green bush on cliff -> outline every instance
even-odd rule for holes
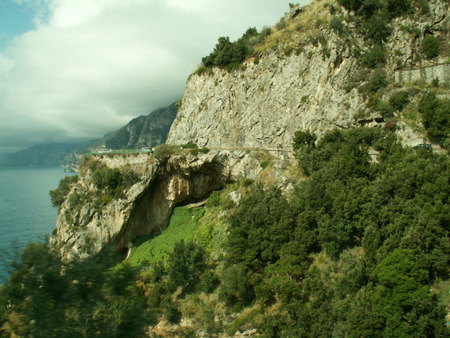
[[[449,142],[448,140],[450,132],[450,99],[439,99],[434,92],[429,92],[424,94],[420,100],[418,109],[422,116],[422,122],[427,131],[427,135],[432,141],[436,142],[445,147],[449,147]]]
[[[73,183],[77,182],[79,176],[75,175],[70,175],[72,176],[66,176],[60,180],[58,187],[54,190],[51,190],[49,193],[51,198],[51,202],[54,207],[60,207],[63,202],[70,191],[71,187]]]
[[[439,39],[436,37],[431,35],[427,35],[422,41],[422,50],[425,55],[427,59],[432,59],[438,56],[439,54],[439,44],[440,46]]]
[[[235,69],[252,54],[254,45],[261,42],[268,34],[267,28],[260,33],[254,28],[249,28],[237,41],[233,42],[230,41],[229,37],[220,37],[214,49],[214,51],[207,56],[202,58],[203,66],[209,67],[216,66],[221,68],[225,68],[229,70]]]

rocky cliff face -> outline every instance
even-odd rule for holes
[[[58,249],[64,259],[70,260],[85,257],[97,253],[109,243],[114,243],[116,249],[124,252],[131,247],[134,239],[139,236],[160,232],[166,227],[173,208],[179,204],[197,201],[207,197],[212,191],[221,188],[226,184],[245,177],[255,178],[261,170],[257,153],[251,152],[221,150],[195,155],[188,152],[181,153],[159,160],[148,154],[107,156],[103,155],[92,155],[89,161],[103,164],[108,168],[116,168],[122,171],[132,171],[139,176],[137,182],[124,192],[122,197],[110,201],[99,211],[98,206],[99,192],[93,181],[93,172],[86,163],[82,168],[79,180],[72,187],[65,201],[60,208],[56,231],[52,238],[52,246]]]
[[[292,142],[294,132],[300,129],[324,132],[337,126],[346,128],[353,123],[353,116],[361,110],[365,109],[364,102],[355,89],[349,93],[345,92],[344,87],[353,75],[353,71],[356,66],[356,60],[346,56],[345,51],[334,48],[331,56],[323,60],[320,54],[320,49],[310,45],[299,55],[285,56],[283,50],[268,51],[263,54],[258,64],[248,60],[245,70],[229,72],[225,70],[213,69],[212,75],[193,75],[188,82],[181,109],[171,128],[167,143],[182,144],[192,140],[201,146],[216,147],[271,147],[280,145],[287,146]]]
[[[341,36],[329,28],[328,23],[333,17],[329,10],[319,6],[322,1],[315,1],[311,8],[294,8],[285,16],[284,20],[299,20],[299,25],[310,16],[317,17],[316,26],[303,33],[291,31],[291,39],[261,53],[257,58],[247,60],[241,70],[229,71],[214,67],[209,73],[190,76],[180,110],[171,128],[167,142],[173,144],[181,144],[193,141],[200,146],[217,147],[261,147],[268,148],[276,146],[290,147],[295,132],[299,129],[313,131],[319,136],[333,128],[357,127],[360,120],[379,115],[367,103],[367,94],[357,89],[369,81],[369,72],[364,75],[360,60],[361,56],[370,49],[354,23],[343,19],[349,13],[342,9],[342,20],[346,35]],[[437,77],[441,83],[448,83],[448,58],[443,58],[431,61],[422,61],[420,44],[422,37],[433,31],[447,42],[448,3],[440,0],[429,1],[430,11],[428,15],[417,18],[395,19],[391,25],[392,33],[386,44],[386,63],[382,66],[390,82],[408,80],[407,74],[410,69],[420,69],[412,78],[430,82]],[[404,125],[404,135],[411,144],[423,142],[423,137]],[[388,89],[383,96],[388,97],[392,91]]]
[[[86,165],[81,172],[80,179],[72,188],[61,208],[52,242],[66,259],[72,259],[96,253],[109,243],[114,243],[116,249],[126,251],[138,236],[161,232],[165,227],[175,205],[199,200],[228,183],[245,177],[254,178],[261,172],[259,149],[284,156],[290,153],[294,133],[299,129],[313,131],[320,137],[329,129],[368,126],[384,127],[385,120],[374,102],[388,102],[391,96],[402,90],[408,91],[412,106],[406,119],[397,112],[391,112],[398,134],[405,143],[412,145],[426,142],[417,109],[417,102],[435,77],[443,84],[438,95],[448,96],[448,45],[442,56],[425,62],[420,47],[424,36],[434,34],[445,44],[448,40],[448,2],[443,0],[429,0],[430,13],[419,17],[410,16],[392,19],[390,39],[385,43],[384,60],[375,67],[364,66],[360,58],[371,50],[352,20],[342,19],[343,34],[329,28],[329,22],[337,15],[345,19],[349,13],[341,8],[333,15],[322,0],[316,0],[309,8],[294,7],[284,18],[290,31],[276,31],[271,39],[277,44],[263,50],[257,57],[246,60],[239,70],[229,71],[213,67],[202,74],[193,74],[188,80],[185,95],[166,142],[172,144],[183,144],[194,141],[199,146],[212,148],[208,153],[194,155],[186,151],[158,159],[149,154],[133,155],[92,155],[88,161],[97,161],[109,168],[118,168],[123,172],[131,170],[138,175],[138,181],[126,189],[120,198],[109,199],[101,196],[93,181],[94,172]],[[389,84],[380,91],[370,92],[366,88],[379,70],[385,75]],[[122,130],[126,140],[140,143],[139,121],[130,123],[131,129]],[[419,80],[423,83],[407,88],[406,79]],[[304,32],[297,27],[308,27]],[[111,140],[120,141],[120,137]]]

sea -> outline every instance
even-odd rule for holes
[[[60,179],[67,175],[62,168],[0,168],[0,284],[4,284],[9,276],[12,261],[20,261],[21,250],[30,242],[45,242],[56,227],[57,208],[52,207],[50,199],[49,192],[57,187]]]

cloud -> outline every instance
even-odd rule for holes
[[[36,28],[17,37],[0,55],[0,144],[44,142],[98,137],[123,125],[133,118],[169,104],[182,97],[187,76],[198,66],[202,57],[211,52],[219,36],[228,36],[232,39],[238,38],[248,27],[255,26],[273,25],[288,8],[288,2],[276,0],[110,0],[14,0],[19,4],[30,7],[36,14],[35,20]]]

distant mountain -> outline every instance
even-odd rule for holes
[[[51,143],[47,144],[42,144],[33,146],[24,150],[0,156],[0,166],[5,167],[56,167],[60,166],[65,157],[82,145],[79,143]]]
[[[100,149],[133,149],[145,147],[156,146],[165,143],[167,138],[168,133],[177,113],[176,102],[167,107],[158,109],[145,116],[140,116],[131,120],[128,124],[117,130],[107,134],[101,139],[91,141],[84,145],[75,149],[65,157],[61,164],[67,171],[78,171],[79,166],[85,154]]]
[[[175,103],[174,103],[167,107],[158,109],[145,116],[140,116],[131,120],[128,124],[114,132],[107,134],[104,138],[88,147],[90,148],[125,149],[153,146],[165,143],[169,131],[173,121],[176,117],[177,109]]]

